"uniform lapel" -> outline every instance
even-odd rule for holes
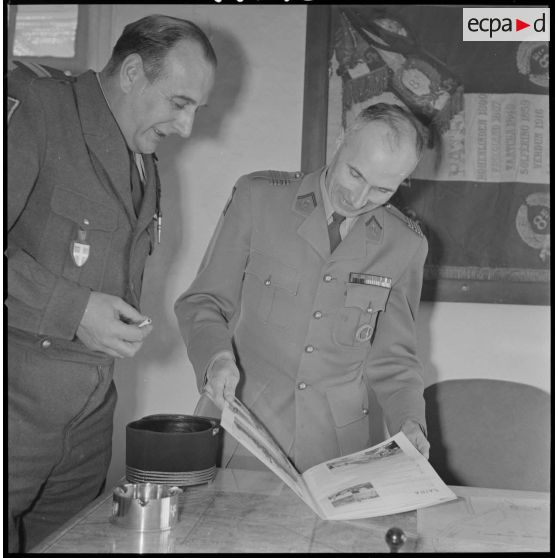
[[[89,71],[77,78],[75,85],[76,96],[84,138],[92,156],[92,162],[99,177],[105,186],[115,193],[125,209],[131,224],[135,223],[136,219],[131,196],[129,158],[126,145],[120,129],[107,105],[94,72]]]
[[[368,251],[374,244],[378,245],[382,243],[383,239],[383,234],[384,212],[383,207],[379,207],[359,217],[348,234],[331,256],[332,261],[347,259],[356,259],[366,257]]]
[[[329,258],[330,254],[330,250],[328,233],[324,207],[319,185],[319,178],[322,171],[321,169],[305,176],[293,203],[292,210],[305,218],[297,230],[298,235],[311,245],[318,254],[325,260]]]
[[[364,258],[367,254],[367,247],[369,243],[380,244],[383,238],[383,208],[378,208],[359,217],[348,234],[334,252],[331,254],[324,207],[319,182],[322,169],[307,175],[302,182],[292,207],[294,212],[304,217],[304,220],[297,230],[298,235],[310,244],[323,259],[332,261]]]
[[[366,242],[366,229],[364,216],[360,216],[354,224],[348,234],[342,241],[334,252],[330,255],[330,259],[333,261],[349,259],[361,259],[365,257],[367,253]]]

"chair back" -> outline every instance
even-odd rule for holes
[[[430,462],[446,484],[491,488],[545,491],[550,490],[551,430],[550,395],[535,387],[508,381],[481,379],[447,380],[425,388],[426,415],[429,440],[431,444]]]

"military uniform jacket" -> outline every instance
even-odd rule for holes
[[[159,185],[153,156],[143,156],[146,173],[145,193],[139,217],[135,215],[131,195],[129,159],[124,139],[107,105],[94,73],[89,71],[74,80],[31,78],[17,70],[8,78],[9,123],[8,132],[8,247],[7,251],[8,289],[7,303],[10,333],[21,342],[49,348],[50,356],[72,356],[79,359],[107,360],[108,356],[89,351],[75,336],[91,290],[119,296],[138,309],[145,261],[153,246],[153,222]],[[72,253],[76,242],[89,249],[87,260],[78,266]]]
[[[305,176],[267,171],[242,177],[236,185],[191,287],[178,300],[175,309],[200,388],[210,358],[221,350],[235,350],[241,374],[237,395],[263,422],[301,471],[325,460],[366,448],[369,444],[368,389],[373,389],[383,409],[390,434],[398,431],[406,418],[414,419],[425,427],[422,370],[416,354],[415,321],[418,309],[427,243],[417,226],[389,204],[359,217],[334,253],[330,254],[327,224],[319,184],[320,171]],[[228,324],[235,323],[233,340]]]

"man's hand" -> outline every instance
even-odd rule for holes
[[[402,424],[401,430],[409,440],[427,460],[429,457],[429,452],[430,444],[424,434],[419,424],[415,421],[408,419]]]
[[[117,358],[132,357],[141,347],[145,338],[151,333],[153,326],[148,324],[141,327],[137,326],[148,317],[141,314],[119,297],[97,292],[92,292],[76,334],[79,339],[91,350],[100,351]]]
[[[207,380],[204,391],[218,407],[222,410],[225,404],[225,400],[232,400],[235,395],[235,390],[240,378],[240,374],[235,362],[234,357],[230,352],[217,358],[211,365],[206,374]]]

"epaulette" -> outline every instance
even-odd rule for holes
[[[16,67],[13,71],[30,78],[49,78],[64,81],[74,81],[75,77],[66,74],[61,70],[47,66],[28,61],[24,62],[20,61],[13,61]]]
[[[75,77],[66,75],[63,71],[53,68],[31,62],[14,61],[14,68],[8,72],[8,77],[7,115],[7,123],[10,124],[11,119],[15,112],[21,104],[20,96],[24,94],[21,89],[27,87],[36,80],[42,80],[46,78],[60,83],[64,83],[68,84],[74,81]]]
[[[389,203],[384,205],[385,209],[391,214],[395,216],[405,223],[405,224],[419,236],[424,238],[424,234],[421,229],[417,222],[406,215],[393,205]]]
[[[299,179],[303,176],[303,172],[291,172],[272,170],[267,170],[263,171],[257,171],[247,175],[251,178],[258,178],[267,180],[271,182],[273,186],[282,186],[290,184],[290,183]]]

